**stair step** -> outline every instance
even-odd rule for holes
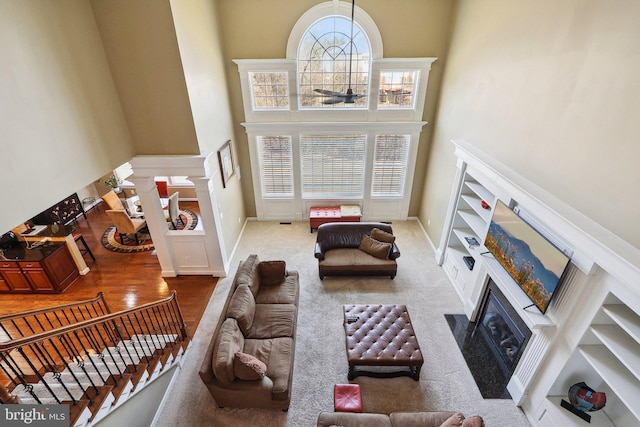
[[[70,400],[72,396],[76,400],[80,399],[83,395],[84,389],[74,384],[66,384],[67,388],[56,382],[47,382],[47,385],[40,383],[29,384],[34,392],[42,402],[45,399],[52,399],[55,403],[55,397],[61,401],[64,400]],[[13,394],[18,395],[23,402],[23,397],[31,399],[32,394],[27,391],[25,386],[19,385],[14,389]]]
[[[140,363],[136,365],[129,365],[127,368],[127,373],[131,375],[131,381],[133,385],[133,390],[137,389],[138,384],[144,384],[149,376],[147,370],[148,364],[144,363]]]
[[[89,403],[88,399],[83,399],[74,404],[70,401],[63,401],[62,403],[69,405],[69,416],[70,420],[69,425],[74,427],[81,418],[85,410],[88,409]]]
[[[126,398],[130,393],[133,389],[133,385],[131,381],[132,375],[128,373],[119,376],[111,377],[106,383],[113,386],[112,393],[115,399],[112,405],[115,405],[119,400],[122,397]]]
[[[46,385],[40,381],[40,375],[32,375],[28,377],[32,389],[42,404],[56,404],[58,399],[70,405],[70,425],[80,427],[100,422],[114,407],[118,406],[143,388],[146,384],[159,376],[165,369],[178,363],[184,355],[190,344],[190,339],[182,339],[178,334],[165,334],[154,336],[140,334],[121,341],[99,353],[90,349],[83,363],[84,369],[79,366],[75,359],[66,358],[66,365],[63,361],[58,365],[49,369],[41,368],[39,372],[44,378]],[[35,404],[39,402],[23,386],[11,384],[6,385],[8,390],[26,404]],[[47,387],[54,391],[55,398]],[[73,405],[72,398],[78,403]]]
[[[93,388],[88,389],[87,392],[91,401],[88,406],[92,413],[90,421],[94,419],[99,412],[106,400],[113,397],[111,392],[113,388],[112,386],[103,386],[101,387],[97,387],[97,391]]]

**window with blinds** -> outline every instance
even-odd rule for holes
[[[258,156],[260,165],[262,196],[266,198],[273,198],[294,197],[292,146],[292,140],[290,136],[257,136],[257,142]]]
[[[371,196],[377,197],[392,196],[403,196],[404,188],[405,176],[408,158],[410,135],[377,135],[375,140],[374,157],[372,168],[372,177]]]
[[[366,149],[366,135],[300,135],[300,148],[302,183],[302,198],[362,198],[364,191],[365,155]]]

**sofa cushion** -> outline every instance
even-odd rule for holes
[[[321,412],[318,417],[317,423],[317,427],[329,427],[333,426],[350,427],[392,427],[392,426],[389,416],[383,414],[371,413],[356,413],[334,412]]]
[[[253,254],[248,257],[240,266],[234,279],[237,286],[241,284],[246,284],[249,288],[254,296],[255,298],[257,295],[259,290],[260,280],[258,272],[259,259],[257,255]]]
[[[364,235],[361,242],[359,249],[377,258],[383,259],[387,259],[392,246],[390,243],[386,243],[378,241],[367,235]]]
[[[382,230],[376,227],[371,230],[371,237],[376,240],[381,242],[393,244],[395,241],[395,236],[392,234]]]
[[[273,381],[273,400],[287,400],[290,396],[290,391],[291,375],[293,374],[294,352],[294,343],[293,338],[287,337],[282,338],[264,339],[246,339],[243,353],[248,353],[253,355],[266,364],[267,367],[266,376]]]
[[[484,421],[480,416],[476,415],[469,418],[464,419],[462,425],[462,427],[483,427],[485,426]]]
[[[286,265],[285,261],[275,260],[277,261],[263,261],[259,263],[258,268],[259,273],[260,277],[260,285],[277,285],[284,281],[286,272]]]
[[[224,385],[228,385],[232,383],[235,378],[233,363],[235,353],[242,351],[244,344],[244,337],[235,319],[228,318],[223,322],[216,338],[217,340],[214,351],[212,361],[213,372],[220,383]]]
[[[297,315],[297,307],[293,304],[256,304],[255,309],[255,313],[253,325],[245,335],[248,338],[256,338],[260,339],[265,338],[288,337],[293,337]]]
[[[246,336],[252,325],[254,320],[255,310],[255,300],[253,295],[249,288],[246,284],[241,284],[236,289],[231,299],[226,313],[227,317],[236,319],[240,328],[245,336]]]
[[[242,380],[260,380],[265,376],[266,370],[266,365],[254,356],[240,352],[235,353],[233,363],[235,376]]]
[[[396,260],[377,258],[358,249],[342,248],[344,249],[334,249],[326,253],[325,260],[319,260],[319,265],[323,270],[330,271],[340,271],[349,270],[356,271],[360,270],[365,274],[369,271],[387,270],[391,268],[396,268],[397,264]]]
[[[391,423],[395,426],[416,427],[438,427],[445,421],[455,413],[453,412],[439,412],[435,411],[433,412],[425,411],[423,412],[395,412],[390,414]]]
[[[276,286],[267,286],[261,287],[260,291],[256,298],[256,304],[297,304],[299,291],[299,274],[295,271],[289,271],[284,281]]]

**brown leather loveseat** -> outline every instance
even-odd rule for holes
[[[374,222],[336,222],[323,224],[318,228],[314,255],[318,260],[319,274],[320,280],[329,275],[336,276],[354,276],[375,275],[395,277],[397,272],[397,264],[396,260],[400,255],[391,226],[387,224]],[[387,241],[377,241],[376,237]]]

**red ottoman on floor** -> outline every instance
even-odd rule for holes
[[[337,412],[362,412],[363,408],[360,384],[336,384],[334,387],[334,410]]]

